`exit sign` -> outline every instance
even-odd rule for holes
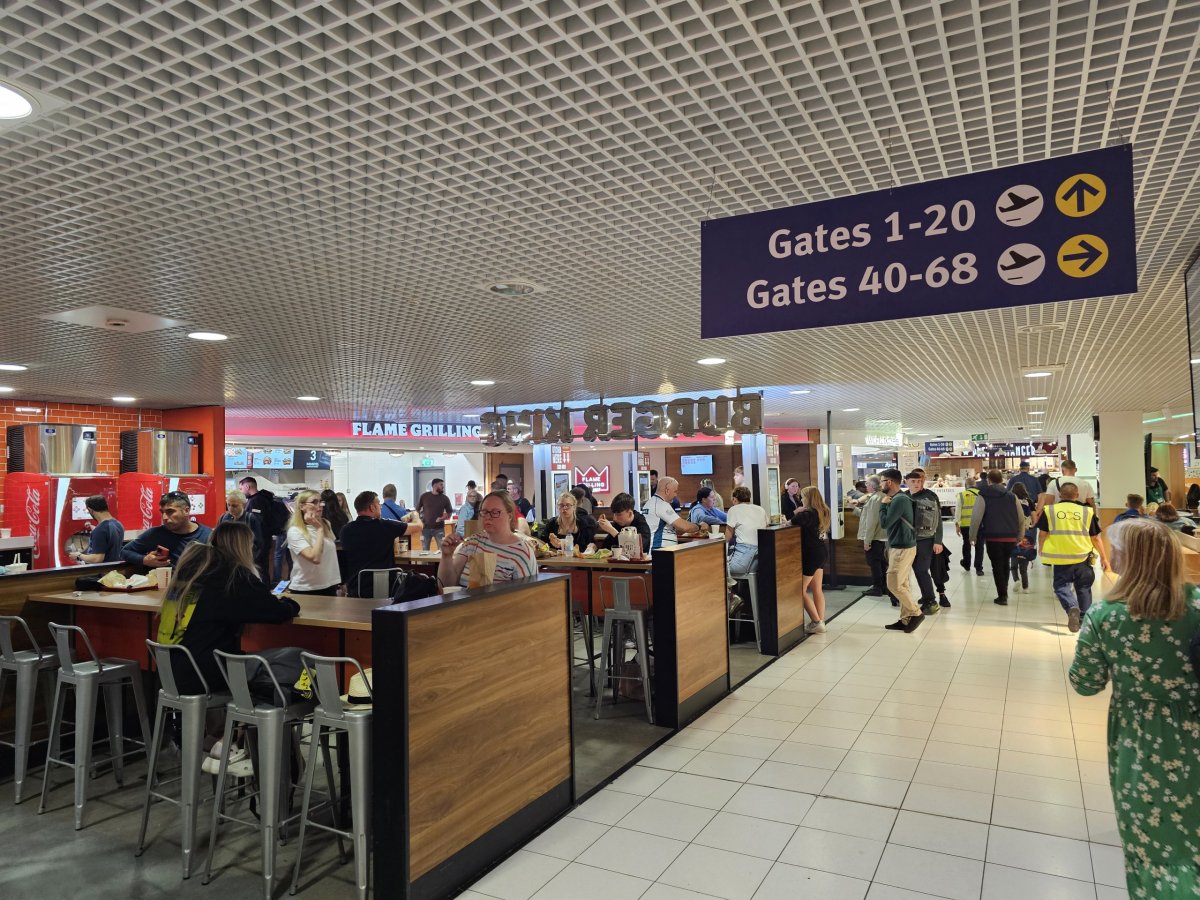
[[[431,457],[426,457],[421,459],[421,467],[431,467],[434,465],[434,461]]]
[[[985,432],[980,434],[972,434],[970,440],[977,442],[987,441],[988,436]]]

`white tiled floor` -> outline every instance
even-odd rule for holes
[[[486,900],[706,900],[788,900],[809,897],[855,900],[926,900],[937,897],[971,900],[1117,900],[1125,897],[1123,864],[1106,777],[1104,734],[1108,696],[1075,696],[1065,677],[1075,646],[1041,565],[1034,567],[1030,592],[1011,592],[1009,608],[996,607],[991,577],[964,576],[956,562],[949,591],[954,607],[929,619],[911,636],[882,630],[896,616],[887,602],[866,597],[829,624],[828,634],[811,637],[474,885],[466,896]]]

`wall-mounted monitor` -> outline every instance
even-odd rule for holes
[[[680,471],[682,475],[713,475],[713,458],[711,454],[680,455]]]

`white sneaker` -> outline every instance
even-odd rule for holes
[[[826,633],[827,629],[822,620],[817,622],[809,622],[805,627],[806,634],[821,634]]]
[[[235,765],[245,762],[248,767],[249,762],[246,758],[247,752],[245,748],[238,747],[234,747],[230,753],[229,762],[229,772],[233,775]],[[202,765],[202,771],[208,774],[217,775],[219,771],[220,758],[212,756],[210,751],[210,755],[203,760]],[[243,774],[236,777],[246,777]]]

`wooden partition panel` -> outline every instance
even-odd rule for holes
[[[801,530],[791,525],[759,530],[759,550],[757,564],[757,582],[759,626],[762,630],[762,653],[773,656],[779,655],[802,640],[804,622]]]
[[[836,564],[836,576],[838,581],[850,584],[863,585],[871,583],[871,574],[862,545],[857,536],[861,520],[855,508],[846,508],[842,510],[844,536],[832,542],[831,550]]]
[[[680,727],[697,716],[729,691],[728,627],[726,601],[726,570],[725,541],[693,541],[653,551],[653,619],[655,631],[655,724],[670,727]]]
[[[376,765],[376,890],[380,897],[431,898],[445,896],[470,883],[479,872],[530,837],[573,803],[573,759],[570,684],[570,611],[567,576],[546,576],[378,609],[374,616],[375,759],[393,759],[395,765]]]

